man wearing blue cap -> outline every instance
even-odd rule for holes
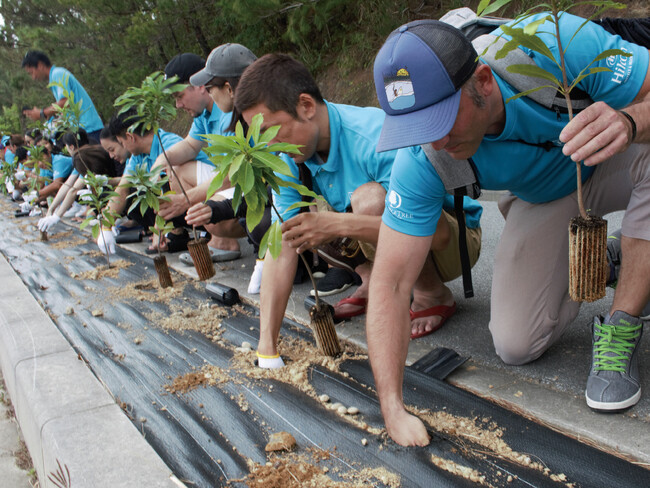
[[[583,176],[586,207],[600,215],[626,208],[622,231],[623,269],[610,312],[594,321],[594,359],[586,390],[587,404],[598,411],[617,411],[635,404],[640,396],[636,351],[642,332],[641,310],[650,297],[650,146],[632,143],[650,142],[647,95],[650,91],[649,50],[622,40],[589,22],[572,41],[579,49],[570,49],[565,57],[570,77],[581,72],[586,62],[607,49],[618,48],[632,54],[633,63],[627,63],[619,56],[597,62],[596,66],[623,66],[611,72],[600,72],[577,83],[595,102],[567,124],[567,115],[554,112],[525,97],[505,103],[516,92],[487,65],[477,61],[477,52],[461,32],[445,23],[429,20],[411,22],[392,32],[376,57],[374,75],[379,102],[387,114],[377,151],[399,148],[389,187],[399,196],[400,212],[388,205],[383,218],[370,293],[368,347],[386,426],[391,437],[401,445],[426,445],[429,439],[423,423],[404,409],[401,385],[408,340],[401,325],[408,318],[408,293],[426,253],[446,188],[419,145],[428,144],[458,160],[471,158],[481,188],[511,191],[498,203],[506,222],[494,259],[490,328],[497,353],[507,364],[524,364],[537,358],[555,342],[576,316],[580,305],[568,299],[568,220],[577,214],[574,162],[584,160]],[[564,46],[584,20],[564,13],[560,26]],[[559,55],[553,35],[539,35],[557,59]],[[561,77],[551,60],[532,58],[541,67]],[[517,26],[541,19],[537,14]],[[537,32],[553,28],[546,22]]]

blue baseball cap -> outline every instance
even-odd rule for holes
[[[461,86],[470,79],[478,63],[478,56],[470,41],[456,28],[446,23],[434,20],[419,20],[403,25],[391,33],[377,55],[374,66],[374,78],[378,100],[386,116],[376,150],[379,152],[437,141],[446,136],[454,125],[460,101]]]
[[[9,144],[10,140],[10,136],[6,135],[2,137],[1,141],[0,141],[3,147],[5,147]]]

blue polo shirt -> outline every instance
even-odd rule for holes
[[[211,134],[228,135],[226,130],[230,123],[232,116],[232,112],[224,114],[218,107],[216,103],[213,103],[211,113],[206,108],[199,116],[195,118],[188,134],[191,137],[201,142],[205,142],[204,135]],[[213,166],[213,162],[209,160],[202,150],[196,158]]]
[[[73,167],[73,163],[71,157],[60,154],[54,154],[52,157],[52,170],[41,170],[40,175],[54,180],[60,178],[66,178],[72,173]]]
[[[4,157],[5,161],[9,164],[12,164],[15,158],[15,155],[12,151],[7,148],[5,152],[5,156]]]
[[[149,171],[157,158],[162,152],[160,140],[166,151],[182,140],[182,138],[176,134],[159,129],[160,139],[158,135],[154,136],[150,150],[148,154],[133,155],[127,160],[124,171],[124,174],[132,174],[136,166],[143,164],[146,164],[147,171]],[[203,162],[210,164],[205,153],[200,152],[196,159]]]
[[[382,110],[372,107],[359,107],[326,102],[329,117],[330,137],[330,147],[327,161],[323,162],[318,155],[314,155],[304,163],[312,174],[313,190],[320,195],[338,212],[346,212],[350,207],[350,199],[353,192],[360,186],[369,182],[378,182],[387,190],[396,150],[378,153],[375,150],[385,115]],[[275,204],[284,220],[298,214],[299,209],[285,210],[292,204],[301,200],[299,192],[282,186],[280,194],[274,194]],[[293,181],[298,182],[298,168],[294,160],[284,154],[283,159],[287,162],[294,176]],[[273,220],[278,219],[273,212]],[[285,179],[290,178],[279,175]]]
[[[49,82],[59,82],[65,85],[68,91],[73,94],[75,103],[82,102],[81,109],[80,126],[85,129],[88,133],[103,129],[103,124],[91,99],[84,88],[78,81],[71,72],[64,68],[52,65],[49,76]],[[64,98],[63,89],[58,86],[51,86],[50,89],[53,94],[56,102]]]
[[[205,110],[198,116],[194,118],[192,125],[188,134],[191,137],[202,142],[206,141],[202,135],[209,134],[216,134],[225,135],[227,127],[229,126],[232,116],[232,112],[224,114],[218,107],[216,103],[213,103],[211,111]]]
[[[559,115],[524,96],[506,104],[507,99],[516,93],[511,86],[494,74],[503,97],[506,116],[505,126],[501,134],[485,137],[473,157],[480,187],[491,190],[508,190],[523,200],[532,203],[544,203],[567,196],[576,190],[575,162],[563,155],[559,135],[568,121],[568,115]],[[608,67],[613,71],[602,72],[585,77],[576,85],[595,101],[604,101],[613,108],[620,109],[630,104],[638,93],[645,79],[648,66],[648,50],[608,33],[601,27],[589,21],[572,41],[565,58],[570,83],[598,55],[606,49],[619,49],[634,54],[628,58],[618,56],[606,58],[593,66]],[[387,206],[382,220],[392,229],[411,235],[429,235],[434,222],[438,220],[446,193],[442,182],[421,149],[416,147],[400,149],[393,170],[390,189],[395,193],[394,200],[400,202],[399,210]],[[560,23],[562,44],[567,47],[571,38],[584,19],[564,13]],[[550,35],[553,26],[548,22],[541,25],[537,32],[550,32],[539,37],[559,60],[559,53],[554,36]],[[560,76],[554,63],[543,55],[529,53],[539,66]],[[519,23],[519,28],[546,15],[539,13]],[[548,150],[530,145],[549,141],[555,145]],[[594,171],[594,167],[583,167],[583,180],[587,180]]]

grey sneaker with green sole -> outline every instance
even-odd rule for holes
[[[633,317],[621,311],[616,311],[609,320],[605,321],[599,316],[595,317],[592,329],[592,338],[593,348],[591,369],[588,379],[585,393],[587,405],[594,410],[602,412],[614,412],[626,409],[634,405],[639,401],[641,394],[640,379],[638,365],[637,347],[641,339],[643,322],[637,317]]]

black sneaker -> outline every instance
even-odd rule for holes
[[[609,320],[605,321],[600,317],[595,317],[592,329],[593,344],[592,363],[585,393],[587,405],[594,410],[602,412],[614,412],[623,410],[634,405],[639,401],[641,394],[637,349],[642,335],[642,321],[637,317],[633,317],[621,311],[616,311]]]
[[[344,291],[353,285],[357,285],[361,284],[361,279],[358,274],[342,268],[330,267],[327,272],[324,278],[319,281],[316,286],[319,296],[330,296]],[[315,292],[313,289],[309,292],[311,296],[315,296]]]

